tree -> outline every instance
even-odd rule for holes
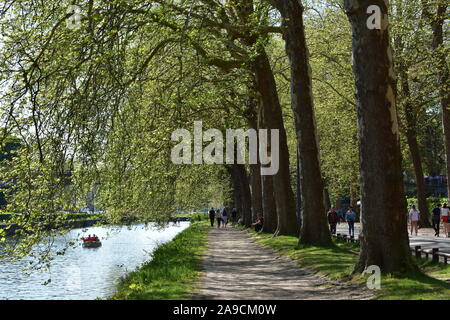
[[[393,63],[388,30],[388,2],[380,0],[345,0],[345,9],[352,28],[353,62],[357,93],[357,104],[360,146],[362,211],[361,249],[355,272],[361,272],[371,265],[378,265],[383,272],[397,272],[413,269],[413,264],[409,247],[406,218],[406,205],[401,168],[401,155],[400,150]],[[369,25],[368,18],[375,18],[375,22]],[[375,11],[374,16],[368,15],[371,10]]]
[[[422,0],[422,9],[424,17],[427,19],[432,29],[432,36],[431,47],[436,57],[434,61],[437,71],[440,101],[442,109],[442,123],[444,135],[444,144],[446,157],[447,187],[448,198],[450,199],[450,116],[450,109],[449,102],[450,98],[449,71],[447,60],[449,50],[445,47],[444,40],[444,31],[443,27],[447,16],[446,14],[448,6],[448,1],[437,1],[433,4],[427,0]]]
[[[331,237],[325,216],[324,197],[324,186],[320,169],[318,141],[316,131],[312,89],[312,79],[311,68],[309,64],[309,54],[306,43],[303,20],[303,7],[299,1],[279,0],[274,1],[283,18],[284,34],[286,45],[286,52],[289,58],[291,75],[291,105],[294,115],[297,133],[297,140],[300,159],[300,170],[302,217],[302,224],[300,234],[300,243],[307,244],[330,245]]]
[[[412,161],[417,189],[418,208],[420,212],[420,223],[422,227],[431,227],[427,199],[427,192],[424,177],[421,154],[418,141],[417,129],[418,127],[418,114],[423,105],[413,99],[412,93],[410,87],[409,70],[412,64],[417,64],[417,59],[408,59],[413,51],[412,48],[406,48],[405,42],[405,37],[411,37],[411,33],[408,29],[411,23],[414,6],[410,6],[409,8],[405,8],[402,0],[396,1],[396,34],[394,37],[396,69],[398,76],[399,74],[398,97],[399,105],[403,107],[404,117],[406,125],[401,127],[405,133]],[[419,41],[415,38],[406,40],[412,46],[417,46]],[[413,35],[420,34],[417,29],[421,30],[420,26],[413,26]]]

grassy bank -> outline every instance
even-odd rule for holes
[[[210,228],[206,222],[195,222],[188,228],[179,234],[171,241],[157,248],[152,254],[152,260],[142,266],[137,270],[128,274],[118,287],[118,293],[112,297],[112,299],[125,300],[159,300],[190,299],[192,289],[200,274],[201,268],[201,256],[206,248],[207,244],[206,237]]]
[[[364,285],[366,277],[359,275],[352,275],[353,267],[357,261],[359,248],[356,244],[343,242],[338,240],[334,240],[334,246],[330,247],[298,246],[298,238],[289,236],[285,236],[273,237],[272,234],[258,234],[253,231],[247,229],[253,236],[256,242],[271,247],[281,255],[286,256],[298,262],[300,266],[321,274],[325,275],[332,280],[342,281],[355,284]],[[450,284],[443,279],[450,279],[450,266],[446,265],[433,263],[424,259],[416,260],[422,272],[411,273],[399,276],[383,275],[381,281],[381,290],[373,290],[376,299],[398,299],[402,300],[415,299],[449,299],[450,295]]]

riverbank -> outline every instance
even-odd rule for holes
[[[116,294],[110,299],[119,300],[164,300],[187,299],[191,298],[192,291],[201,273],[201,266],[202,256],[206,249],[207,245],[207,234],[210,229],[206,221],[192,223],[188,228],[180,233],[171,241],[157,248],[152,254],[152,260],[144,264],[137,270],[127,275],[120,283]]]
[[[93,214],[79,213],[74,213],[66,215],[64,222],[56,228],[52,225],[48,225],[45,230],[50,230],[60,228],[68,229],[81,228],[86,228],[98,225],[105,225],[110,224],[105,217],[101,214],[97,213]],[[0,214],[0,230],[5,230],[5,236],[9,237],[13,236],[20,227],[17,223],[10,224],[6,223],[11,220],[14,214],[10,213],[8,214]],[[195,214],[190,217],[181,217],[175,216],[167,220],[168,223],[175,221],[180,222],[184,222],[192,220],[197,221],[202,220],[202,216],[198,216],[198,214]],[[122,219],[122,223],[125,225],[129,225],[134,223],[141,223],[137,219],[133,218],[129,219]],[[158,222],[156,221],[146,221],[149,222]]]
[[[287,257],[297,262],[299,266],[326,277],[329,279],[330,286],[337,284],[364,285],[367,278],[360,275],[352,275],[352,270],[357,261],[359,248],[356,244],[344,242],[334,239],[334,243],[333,247],[298,246],[298,238],[290,236],[281,236],[275,237],[271,234],[261,233],[257,233],[250,229],[246,229],[252,236],[256,242],[274,249],[280,256]],[[373,290],[376,299],[391,300],[391,299],[406,300],[413,300],[448,299],[450,296],[450,283],[444,280],[450,279],[450,266],[439,263],[433,263],[424,259],[417,259],[416,261],[420,268],[420,272],[405,274],[399,276],[387,275],[382,276],[380,290]]]
[[[97,225],[103,225],[108,223],[103,219],[98,218],[92,219],[88,219],[84,218],[86,219],[81,219],[75,220],[71,219],[67,221],[61,226],[59,228],[63,227],[64,228],[68,229],[81,228],[86,228],[91,227]],[[0,223],[0,230],[4,230],[5,231],[5,235],[6,237],[10,237],[14,235],[16,231],[20,229],[20,226],[17,224],[4,224]],[[47,228],[47,230],[49,230],[54,229],[50,224]]]

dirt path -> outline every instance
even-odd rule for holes
[[[294,300],[313,299],[371,299],[369,292],[347,286],[324,287],[326,279],[298,267],[297,263],[290,259],[278,256],[272,249],[254,242],[247,232],[229,227],[225,229],[213,228],[209,234],[209,247],[203,261],[204,273],[193,299],[221,299],[225,300],[234,299],[238,300],[259,299],[273,300],[278,299]]]

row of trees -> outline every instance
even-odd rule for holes
[[[261,213],[264,217],[264,231],[282,235],[298,235],[302,244],[331,245],[331,237],[324,214],[329,201],[349,194],[354,202],[361,196],[363,229],[360,259],[356,271],[362,271],[369,265],[377,264],[386,272],[413,269],[408,246],[402,173],[409,164],[402,166],[403,139],[407,142],[418,183],[419,206],[424,213],[423,159],[421,141],[425,135],[419,130],[437,114],[443,114],[443,121],[428,127],[435,128],[444,125],[448,153],[448,73],[444,35],[445,1],[409,1],[355,0],[351,1],[233,0],[78,1],[82,14],[78,28],[68,28],[66,21],[74,18],[60,1],[35,2],[10,0],[1,7],[0,74],[4,135],[19,137],[23,146],[14,159],[3,166],[2,179],[18,181],[9,190],[10,208],[23,213],[11,220],[37,235],[22,247],[24,253],[45,233],[45,223],[54,220],[55,212],[75,208],[93,184],[100,183],[99,197],[112,222],[131,215],[147,220],[163,217],[176,208],[232,201],[239,209],[247,226]],[[280,134],[280,170],[274,176],[260,176],[261,165],[190,166],[173,164],[170,159],[172,130],[188,127],[201,118],[204,126],[223,130],[230,128],[278,129]],[[368,29],[368,19],[378,19],[366,9],[374,4],[380,9],[380,28]],[[301,214],[301,231],[296,216],[297,209]],[[393,25],[389,31],[388,15]],[[71,184],[66,185],[68,171]]]

